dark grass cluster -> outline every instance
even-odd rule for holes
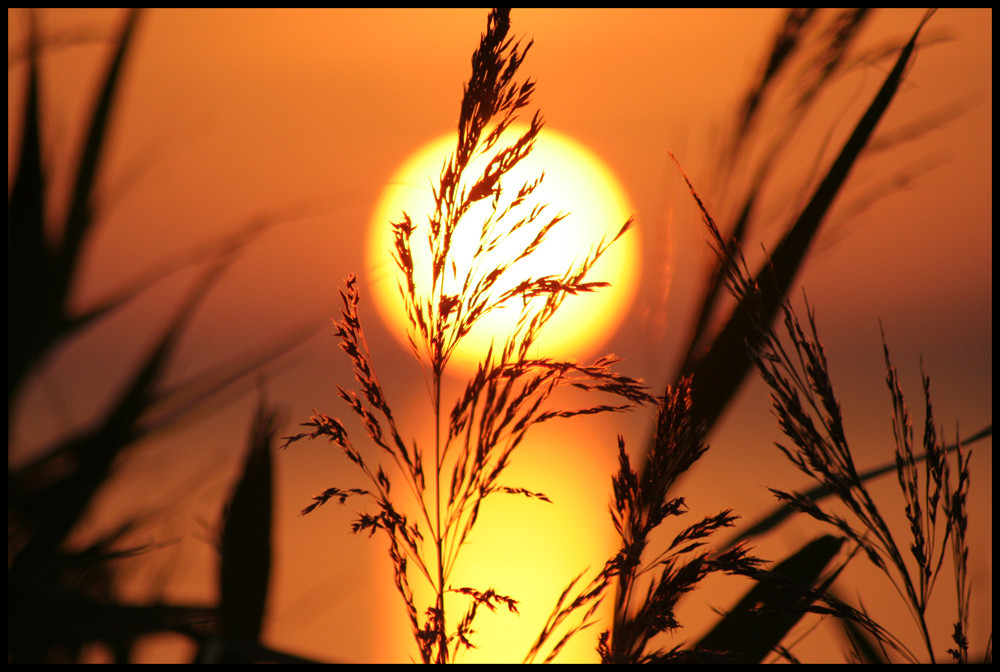
[[[253,374],[312,332],[300,330],[259,352],[240,354],[181,381],[168,380],[166,373],[195,314],[243,247],[275,220],[264,216],[202,250],[145,270],[139,278],[121,279],[115,289],[84,307],[75,301],[85,254],[105,216],[98,185],[105,166],[123,80],[143,18],[140,10],[129,10],[110,44],[109,58],[95,86],[94,104],[85,117],[81,149],[65,176],[55,174],[59,165],[50,159],[65,152],[41,96],[52,74],[45,69],[47,53],[69,42],[94,40],[89,35],[51,36],[42,29],[39,9],[8,16],[26,21],[26,45],[23,53],[13,53],[10,65],[26,70],[20,128],[11,144],[17,144],[8,212],[8,662],[59,663],[82,661],[95,643],[117,662],[133,661],[135,645],[147,636],[173,632],[191,640],[202,662],[290,661],[299,659],[264,647],[260,639],[266,611],[271,552],[271,452],[277,432],[275,412],[263,398],[254,415],[241,475],[227,501],[219,531],[219,599],[213,602],[179,603],[160,596],[139,600],[125,598],[120,586],[129,560],[161,550],[146,542],[167,516],[172,502],[142,501],[119,513],[121,518],[81,543],[80,531],[122,466],[150,436],[171,431],[192,415],[215,411],[222,397],[253,390]],[[29,460],[15,456],[14,424],[32,387],[66,349],[118,314],[151,299],[146,292],[183,269],[202,267],[203,272],[173,309],[164,329],[115,334],[114,339],[152,341],[126,372],[110,400],[84,425],[38,450]],[[64,193],[54,187],[64,179],[71,187]],[[91,394],[74,388],[70,394]]]
[[[948,557],[954,577],[956,613],[951,636],[954,645],[946,651],[957,662],[968,662],[968,608],[969,598],[966,500],[970,481],[969,459],[960,440],[948,447],[934,421],[929,380],[923,373],[924,417],[922,452],[915,451],[913,424],[883,335],[883,352],[892,407],[893,460],[908,527],[905,543],[898,541],[901,532],[892,530],[884,515],[890,504],[874,499],[865,483],[873,476],[857,470],[824,350],[818,335],[814,311],[806,301],[807,326],[803,326],[787,298],[780,303],[783,330],[772,325],[767,305],[769,295],[759,284],[773,279],[763,274],[752,279],[740,246],[725,242],[710,214],[695,193],[722,267],[727,268],[727,286],[747,312],[758,340],[747,349],[757,369],[771,391],[774,415],[790,443],[775,444],[798,469],[820,485],[810,496],[771,489],[781,503],[832,527],[834,532],[852,543],[889,579],[911,613],[930,661],[938,660],[927,619],[931,593]],[[869,617],[863,605],[855,609],[828,593],[818,592],[815,600],[826,605],[804,605],[807,611],[838,616],[852,623],[851,643],[856,657],[891,660],[890,651],[913,663],[921,659],[904,644],[901,637]],[[819,500],[827,496],[838,501],[850,514],[846,517],[820,505]],[[860,642],[861,632],[852,626],[858,626],[873,640]],[[957,476],[952,478],[951,454]]]

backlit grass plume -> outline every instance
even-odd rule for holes
[[[932,591],[950,555],[956,598],[956,611],[948,653],[955,662],[968,662],[969,587],[966,502],[970,479],[969,458],[960,441],[948,448],[935,424],[928,377],[922,373],[925,413],[922,454],[915,453],[912,423],[883,332],[883,351],[892,408],[893,457],[909,534],[892,529],[886,519],[887,503],[875,501],[865,482],[871,477],[857,470],[812,308],[806,303],[808,325],[804,327],[787,298],[780,305],[783,329],[772,326],[760,282],[768,282],[767,275],[756,281],[751,277],[739,245],[728,244],[695,194],[722,265],[727,268],[727,287],[747,310],[761,341],[747,350],[770,390],[774,415],[790,443],[775,444],[790,461],[844,506],[850,515],[842,515],[820,505],[819,498],[769,488],[780,502],[825,524],[852,543],[887,577],[913,617],[930,662],[938,659],[927,618]],[[922,659],[903,643],[896,627],[888,629],[871,618],[863,606],[855,609],[830,594],[816,593],[815,599],[826,604],[803,605],[804,610],[837,616],[850,622],[849,635],[856,656],[889,660],[891,651],[914,663]],[[957,478],[953,478],[949,455],[953,452]]]
[[[531,200],[543,176],[512,189],[501,179],[530,153],[543,124],[536,112],[526,130],[515,135],[510,127],[531,100],[534,83],[516,78],[529,47],[509,37],[509,11],[494,10],[472,60],[472,74],[462,97],[456,150],[441,170],[426,240],[430,263],[421,265],[413,247],[424,243],[407,213],[394,225],[394,257],[401,273],[400,287],[409,323],[408,335],[415,355],[424,362],[434,421],[433,447],[429,450],[414,440],[404,440],[373,367],[358,312],[359,294],[354,276],[347,279],[341,320],[336,324],[341,346],[353,362],[358,390],[340,389],[340,396],[360,419],[371,441],[396,467],[388,470],[353,443],[341,421],[319,413],[304,424],[313,430],[288,439],[325,437],[342,448],[369,480],[365,488],[330,488],[316,497],[305,513],[334,498],[342,503],[352,496],[368,498],[374,508],[354,522],[353,532],[383,530],[388,540],[396,586],[407,608],[413,635],[424,662],[449,662],[460,650],[472,647],[473,621],[479,608],[517,610],[517,599],[486,588],[452,585],[450,578],[487,496],[499,493],[521,495],[547,501],[545,494],[506,484],[500,479],[530,427],[551,419],[627,409],[652,399],[640,382],[612,372],[613,357],[605,357],[588,366],[530,356],[539,333],[567,295],[590,292],[607,284],[584,279],[596,261],[632,225],[629,219],[611,240],[600,240],[586,258],[561,273],[510,281],[519,263],[531,256],[566,214],[545,215],[546,205]],[[454,349],[484,315],[503,308],[519,310],[518,322],[502,343],[491,345],[450,411],[442,405],[442,378]],[[568,409],[548,404],[557,387],[568,386],[611,394],[618,402]],[[479,242],[467,258],[458,258],[454,240],[460,227],[476,227]],[[490,253],[516,232],[530,240],[517,255],[500,261]],[[429,604],[418,604],[412,581],[425,581],[435,595]],[[396,497],[401,485],[414,497],[416,511],[404,511]],[[468,607],[456,615],[445,600],[448,593],[465,596]],[[478,221],[469,216],[473,205],[482,201],[490,203],[488,213]],[[481,173],[469,167],[479,157],[486,161]],[[521,205],[532,205],[525,216],[513,214]]]
[[[610,511],[613,524],[621,543],[617,551],[592,581],[582,589],[577,588],[578,576],[562,594],[526,660],[530,663],[546,651],[545,662],[551,662],[570,638],[595,623],[594,614],[606,595],[616,588],[613,626],[601,632],[596,647],[603,663],[653,663],[706,661],[715,662],[722,657],[681,650],[680,646],[665,651],[652,641],[663,633],[672,633],[681,627],[676,614],[677,604],[709,575],[717,572],[747,575],[755,573],[761,564],[742,544],[718,553],[705,544],[715,531],[732,526],[738,517],[729,509],[707,517],[678,531],[663,549],[653,543],[662,525],[688,512],[683,497],[670,495],[670,490],[680,476],[696,462],[706,450],[702,428],[692,415],[690,379],[682,379],[675,387],[669,388],[659,408],[654,442],[647,456],[646,469],[639,475],[632,466],[622,438],[618,443],[619,469],[612,479],[613,493]]]
[[[896,466],[910,528],[910,554],[901,551],[864,483],[889,470],[877,469],[860,475],[854,468],[819,339],[802,331],[785,297],[823,221],[899,87],[928,13],[898,56],[874,100],[801,209],[792,216],[776,249],[754,277],[740,252],[761,189],[785,143],[779,141],[765,155],[747,194],[735,192],[741,209],[724,237],[692,186],[691,191],[705,219],[717,257],[676,383],[668,386],[654,436],[638,474],[633,472],[624,446],[620,446],[620,471],[613,479],[612,519],[622,541],[620,550],[588,584],[577,577],[563,593],[528,659],[552,659],[568,638],[595,622],[596,607],[613,586],[617,591],[613,626],[600,635],[597,646],[603,662],[761,662],[774,653],[794,661],[794,656],[782,643],[798,620],[807,612],[837,616],[845,624],[857,659],[886,660],[890,649],[917,661],[893,629],[876,622],[861,608],[853,608],[828,591],[848,561],[836,558],[847,539],[866,551],[904,596],[925,641],[930,660],[936,660],[925,616],[930,590],[938,576],[950,540],[955,569],[958,610],[949,651],[956,660],[967,660],[968,593],[965,501],[968,484],[968,463],[959,446],[945,449],[933,427],[928,399],[924,455],[916,455],[903,399],[885,351],[895,414]],[[804,495],[776,494],[795,508],[836,526],[835,535],[820,536],[765,572],[739,542],[712,551],[704,546],[711,532],[731,525],[736,517],[728,510],[681,531],[665,548],[650,543],[650,531],[684,512],[683,499],[670,493],[678,475],[692,465],[706,449],[704,438],[754,363],[772,388],[776,412],[793,443],[785,453],[820,485]],[[814,95],[827,85],[866,16],[865,11],[836,11],[819,39],[806,38],[822,16],[812,10],[791,10],[758,82],[750,91],[721,178],[741,152],[779,71],[788,67],[788,57],[810,43],[809,67],[787,124],[775,126],[775,132],[783,142],[799,124]],[[681,625],[675,611],[680,599],[713,570],[753,577],[753,588],[700,640],[661,647],[662,635],[675,635]],[[709,333],[710,318],[727,283],[737,304],[719,332]],[[831,495],[842,500],[859,519],[852,523],[825,512],[817,503]],[[787,355],[771,324],[776,314],[782,314],[795,349]],[[740,534],[741,542],[773,527],[782,516],[774,516]],[[958,484],[949,486],[946,453],[957,452]],[[921,486],[917,466],[926,459],[926,475]]]

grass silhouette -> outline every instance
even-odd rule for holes
[[[395,259],[401,273],[400,285],[409,321],[408,335],[415,355],[424,360],[434,426],[433,452],[403,438],[372,365],[358,311],[359,296],[353,275],[342,293],[345,306],[336,333],[353,364],[360,392],[339,389],[340,395],[361,420],[372,443],[393,458],[394,472],[370,464],[352,442],[340,420],[317,414],[305,425],[314,431],[289,437],[288,443],[304,438],[329,437],[364,473],[370,483],[363,488],[327,488],[304,513],[336,496],[342,504],[351,496],[368,497],[376,507],[375,513],[362,513],[352,527],[354,533],[378,529],[386,533],[397,588],[405,604],[416,644],[424,662],[449,663],[460,650],[474,647],[470,639],[477,610],[502,608],[517,613],[517,600],[488,588],[452,585],[450,577],[487,496],[511,493],[549,501],[545,495],[502,483],[501,477],[530,427],[541,422],[578,415],[624,410],[652,399],[640,383],[612,372],[607,357],[588,366],[531,357],[532,344],[566,296],[594,290],[606,284],[585,280],[588,271],[607,248],[630,228],[626,221],[613,241],[599,241],[591,255],[563,274],[524,278],[508,290],[497,291],[519,262],[531,256],[565,215],[543,217],[545,204],[534,204],[527,215],[515,218],[510,210],[531,200],[542,178],[511,188],[500,179],[530,152],[543,123],[536,112],[526,132],[508,141],[506,133],[520,110],[530,104],[533,82],[515,80],[529,46],[511,40],[509,12],[493,11],[472,62],[472,74],[462,97],[456,152],[445,164],[434,192],[435,209],[429,220],[429,269],[415,266],[412,246],[415,228],[407,213],[394,225]],[[518,325],[495,354],[492,347],[458,399],[447,413],[442,402],[442,378],[455,347],[482,316],[506,306],[520,306]],[[548,407],[551,396],[562,385],[619,396],[622,402],[574,409]],[[533,231],[530,242],[517,257],[493,265],[487,253],[508,237],[521,230]],[[455,261],[450,242],[460,226],[476,226],[482,235],[471,259]],[[434,603],[420,606],[415,598],[407,568],[414,568],[433,589]],[[406,514],[392,493],[392,485],[401,479],[418,504],[414,512]],[[493,214],[481,223],[465,217],[473,203],[490,198]],[[467,597],[469,605],[458,618],[445,603],[449,592]],[[490,157],[481,175],[467,170],[473,158],[485,153]]]
[[[550,391],[566,370],[594,376],[598,384],[575,381],[576,386],[613,392],[635,403],[652,400],[629,380],[619,379],[608,385],[603,361],[599,371],[528,358],[529,346],[563,295],[597,287],[583,281],[586,267],[559,278],[528,279],[496,298],[488,290],[517,261],[531,254],[559,215],[540,228],[537,237],[511,264],[479,269],[478,257],[512,230],[532,223],[540,208],[508,229],[495,230],[508,211],[499,178],[528,152],[541,124],[537,112],[526,134],[497,152],[482,175],[465,176],[464,169],[492,121],[483,152],[494,148],[516,111],[530,102],[532,83],[514,84],[526,50],[508,38],[509,15],[494,10],[473,61],[473,74],[464,91],[456,152],[441,171],[428,238],[432,260],[428,278],[419,276],[410,246],[414,227],[407,214],[393,227],[413,354],[426,357],[435,426],[435,451],[428,483],[422,450],[402,440],[380,384],[373,373],[358,314],[354,277],[349,278],[337,331],[363,393],[339,392],[363,423],[372,442],[391,455],[418,503],[417,524],[400,512],[390,497],[391,476],[367,464],[339,421],[319,414],[305,424],[314,430],[288,439],[329,437],[364,471],[374,490],[332,488],[319,495],[305,513],[334,497],[369,496],[379,513],[362,513],[352,530],[382,529],[387,532],[397,588],[407,607],[414,637],[424,662],[449,662],[462,649],[475,647],[470,635],[478,607],[516,609],[516,598],[447,583],[485,496],[498,491],[497,480],[531,424],[580,411],[536,412],[548,394],[534,400],[529,393],[548,383]],[[776,311],[783,310],[797,349],[812,352],[817,344],[805,338],[785,297],[832,203],[898,89],[924,22],[902,49],[878,94],[755,279],[746,274],[740,247],[759,184],[754,187],[730,236],[724,239],[692,187],[715,242],[720,263],[705,296],[681,375],[660,400],[656,433],[640,472],[633,470],[623,440],[619,442],[620,471],[613,479],[612,519],[623,546],[596,577],[581,587],[582,575],[570,582],[525,660],[554,660],[567,641],[591,624],[597,607],[609,592],[616,591],[614,623],[598,639],[598,652],[607,663],[720,661],[759,662],[773,651],[804,612],[831,613],[851,622],[877,641],[865,651],[893,649],[912,660],[916,657],[867,615],[826,594],[841,567],[825,573],[844,543],[844,537],[820,536],[769,573],[742,543],[720,552],[705,546],[713,532],[733,525],[737,517],[727,510],[686,527],[660,553],[644,557],[653,529],[685,511],[684,498],[671,495],[673,483],[705,453],[704,438],[755,362],[775,391],[777,414],[800,450],[814,449],[818,439],[794,432],[786,419],[798,408],[785,379],[766,366],[781,349],[769,326]],[[496,358],[491,348],[442,432],[441,378],[451,352],[479,316],[512,299],[525,306],[519,325]],[[655,639],[680,627],[674,611],[679,600],[713,572],[740,574],[757,580],[746,601],[693,647],[656,648]],[[791,12],[775,46],[765,74],[747,100],[732,151],[737,153],[777,72],[818,15],[809,10]],[[836,70],[845,48],[866,18],[864,10],[833,15],[809,81],[795,109],[799,116]],[[491,197],[494,215],[482,223],[480,245],[464,277],[449,256],[451,237],[472,203]],[[918,600],[906,566],[870,498],[862,525],[886,534],[882,550],[892,558],[918,616],[925,611],[929,585],[922,581]],[[719,334],[706,336],[707,319],[726,281],[738,304]],[[959,449],[960,484],[951,496],[946,526],[953,539],[966,524],[961,511],[968,474]],[[858,512],[852,492],[868,493],[853,467],[837,481],[820,478],[821,484]],[[406,571],[412,564],[434,589],[435,599],[421,617]],[[785,453],[804,470],[823,460],[850,459],[845,439],[837,452],[824,447],[807,460],[787,448]],[[937,464],[935,488],[948,490],[941,443],[926,439],[927,464]],[[865,533],[841,523],[836,528],[883,568]],[[468,596],[471,606],[458,620],[446,609],[445,594],[452,591]],[[967,660],[964,606],[955,624],[955,659]],[[779,498],[829,523],[813,501],[780,493]],[[907,511],[919,510],[914,479],[907,475]],[[828,383],[816,405],[828,410],[837,406]],[[915,469],[916,459],[909,450],[899,469],[901,479]],[[530,195],[537,183],[522,186],[512,199],[516,204]],[[478,434],[472,434],[473,412],[483,401]],[[824,361],[811,363],[810,381],[823,372]],[[531,299],[546,298],[538,313],[527,312]],[[444,463],[453,446],[460,451],[451,470]],[[959,574],[964,577],[963,548],[956,550]],[[518,487],[504,491],[548,499]],[[639,593],[640,577],[652,574],[644,593]],[[919,617],[931,661],[936,656]],[[597,406],[583,412],[618,410],[623,407]],[[448,271],[457,291],[446,292]],[[898,416],[903,397],[893,390]],[[786,360],[783,372],[791,376],[795,366]],[[511,437],[494,428],[512,425]],[[928,573],[925,548],[920,573]]]
[[[148,522],[150,512],[137,513],[84,548],[72,548],[67,542],[113,477],[118,463],[131,457],[137,445],[154,433],[171,430],[191,414],[213,409],[222,395],[247,389],[247,376],[294,345],[305,335],[297,332],[259,352],[239,355],[180,384],[166,384],[165,372],[194,313],[247,242],[273,222],[252,222],[230,237],[146,274],[81,312],[71,306],[71,293],[80,276],[81,257],[100,220],[95,192],[122,77],[141,16],[139,9],[128,12],[98,90],[65,212],[56,236],[49,235],[54,180],[43,160],[40,57],[48,45],[41,42],[36,11],[28,11],[27,83],[18,158],[8,204],[8,443],[11,447],[12,415],[31,375],[64,347],[103,320],[143,300],[145,292],[184,268],[203,266],[202,275],[116,395],[91,425],[45,448],[37,457],[8,467],[8,661],[13,662],[69,662],[78,660],[87,643],[103,642],[119,661],[128,662],[135,642],[149,633],[174,632],[188,637],[222,660],[292,660],[296,657],[266,650],[258,641],[269,572],[262,559],[270,554],[270,505],[260,508],[270,490],[269,450],[274,441],[273,411],[262,405],[252,429],[245,473],[228,508],[228,526],[224,525],[221,558],[223,573],[220,604],[129,603],[122,600],[117,587],[118,560],[146,550],[123,545],[122,539]],[[225,644],[221,649],[208,646],[219,637]],[[247,539],[246,529],[258,530],[256,539]],[[247,544],[259,552],[245,553]]]
[[[406,608],[416,648],[423,662],[452,662],[475,643],[475,618],[483,609],[516,612],[521,596],[496,592],[487,575],[475,586],[449,582],[486,497],[514,495],[546,502],[549,498],[503,479],[527,432],[537,423],[634,408],[641,404],[656,408],[655,430],[638,460],[619,439],[617,472],[610,475],[610,519],[622,544],[601,569],[568,580],[526,660],[554,660],[572,638],[591,637],[603,662],[763,662],[777,655],[795,661],[788,633],[809,612],[837,618],[847,634],[852,659],[868,662],[992,660],[991,635],[984,652],[969,636],[968,444],[992,434],[991,425],[948,446],[936,424],[925,375],[922,447],[915,444],[911,415],[882,337],[895,445],[884,466],[862,472],[857,468],[811,305],[801,321],[787,297],[838,194],[901,86],[927,15],[910,40],[896,47],[881,88],[829,166],[819,165],[800,207],[781,225],[781,238],[754,273],[743,256],[762,198],[792,135],[850,62],[852,45],[871,14],[868,10],[790,10],[741,108],[719,172],[721,190],[741,165],[753,176],[747,189],[735,188],[735,217],[716,220],[688,181],[718,258],[703,292],[676,378],[658,395],[616,370],[611,356],[586,365],[530,356],[532,342],[566,295],[601,289],[587,271],[614,240],[595,241],[592,255],[560,275],[527,278],[505,291],[496,290],[564,217],[540,203],[525,218],[512,216],[513,205],[532,201],[538,182],[510,187],[499,178],[529,153],[543,123],[537,112],[524,134],[511,133],[511,124],[531,103],[535,84],[519,74],[530,46],[511,37],[509,12],[491,11],[461,102],[458,143],[436,186],[427,268],[414,262],[413,248],[425,242],[407,215],[392,224],[413,353],[423,365],[435,430],[431,445],[421,445],[402,430],[376,373],[363,328],[357,279],[347,278],[337,336],[354,369],[357,386],[337,389],[368,435],[370,446],[354,444],[340,420],[316,411],[304,432],[285,441],[324,437],[338,445],[366,482],[326,488],[303,510],[308,514],[328,502],[368,501],[352,531],[386,535],[396,589]],[[149,550],[122,546],[125,533],[146,523],[138,514],[84,550],[65,544],[120,463],[150,432],[172,428],[184,414],[208,408],[224,389],[248,390],[246,375],[298,340],[297,334],[262,353],[247,354],[180,387],[166,387],[163,372],[192,316],[246,242],[268,225],[253,224],[209,250],[146,276],[81,313],[71,309],[69,297],[79,277],[80,257],[99,220],[94,194],[121,79],[142,13],[131,11],[115,44],[89,124],[59,236],[46,237],[51,178],[43,160],[40,55],[46,47],[32,23],[26,59],[28,72],[20,147],[8,200],[8,418],[40,364],[88,328],[143,297],[146,290],[181,267],[202,264],[204,274],[96,423],[25,465],[9,466],[8,660],[13,663],[81,661],[85,645],[99,641],[125,663],[142,637],[155,632],[176,632],[195,643],[199,662],[306,662],[260,642],[271,587],[272,456],[282,419],[263,394],[251,422],[247,453],[221,524],[217,603],[130,603],[119,595],[116,559]],[[794,493],[776,486],[774,514],[745,525],[728,509],[677,525],[688,510],[677,483],[709,449],[706,439],[746,378],[756,371],[769,387],[779,425],[788,438],[778,448],[816,487]],[[906,646],[899,622],[883,622],[841,596],[834,583],[849,563],[871,562],[897,591],[924,644],[918,652]],[[491,349],[451,406],[443,400],[442,381],[454,348],[481,316],[506,304],[522,311],[517,330]],[[739,574],[752,584],[741,599],[696,642],[684,638],[677,606],[712,574]],[[782,522],[802,515],[818,520],[826,531],[772,565],[755,556],[753,541]],[[956,608],[947,651],[936,645],[927,616],[939,583],[953,577]],[[480,246],[461,273],[448,254],[456,227],[481,226]],[[485,255],[496,241],[520,229],[535,232],[522,256],[497,264]],[[566,385],[611,398],[580,407],[563,407],[557,391]],[[895,473],[900,501],[882,500],[869,489],[874,478]],[[493,216],[471,224],[465,215],[474,202],[490,202]],[[595,632],[597,608],[607,600],[614,617]],[[471,159],[482,152],[492,157],[482,174],[468,171]],[[787,105],[782,123],[772,123],[766,111],[777,102]],[[717,331],[711,326],[728,302],[731,310]],[[790,79],[796,96],[781,97]],[[892,523],[902,510],[905,529]]]

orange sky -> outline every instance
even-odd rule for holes
[[[332,384],[349,382],[349,368],[328,332],[342,278],[353,271],[364,277],[362,246],[371,208],[388,177],[412,151],[453,127],[470,56],[485,25],[485,10],[158,10],[143,16],[115,122],[111,153],[101,180],[106,216],[85,262],[77,300],[83,306],[146,269],[220,237],[263,212],[286,219],[253,242],[200,312],[171,371],[179,379],[240,349],[264,345],[301,324],[315,324],[317,335],[297,351],[296,364],[273,374],[268,394],[289,408],[290,427],[315,409],[343,416]],[[913,407],[919,407],[919,365],[930,375],[938,421],[967,435],[992,421],[992,11],[940,10],[926,29],[927,40],[879,131],[889,132],[956,104],[965,111],[915,140],[872,156],[859,168],[801,280],[817,310],[819,326],[842,398],[849,431],[871,452],[858,459],[868,466],[888,459],[891,437],[879,338],[880,318]],[[538,82],[536,102],[551,127],[587,145],[614,170],[635,204],[643,248],[641,292],[607,350],[625,357],[624,370],[660,388],[674,369],[709,252],[697,214],[667,151],[674,151],[710,208],[726,208],[725,194],[713,192],[714,151],[781,17],[772,11],[582,10],[514,10],[512,30],[535,41],[524,68]],[[372,594],[378,581],[365,565],[383,561],[381,547],[347,535],[348,510],[296,516],[309,497],[350,473],[320,445],[300,445],[279,456],[277,590],[267,637],[270,645],[300,654],[347,661],[398,659],[379,643]],[[188,487],[190,473],[208,473],[189,511],[172,517],[158,541],[184,540],[164,552],[176,561],[172,593],[190,599],[211,597],[210,548],[202,539],[236,466],[253,400],[247,397],[142,448],[142,458],[124,469],[119,488],[129,496]],[[83,425],[108,394],[172,310],[191,275],[170,280],[139,305],[101,326],[53,362],[23,408],[8,451],[16,459],[66,428]],[[770,444],[779,437],[762,385],[754,381],[710,438],[712,448],[683,486],[693,512],[708,514],[730,505],[749,518],[771,504],[765,485],[802,485]],[[45,130],[52,134],[46,157],[57,181],[80,132],[80,120],[121,13],[109,10],[43,11],[43,30],[56,37],[84,37],[45,58]],[[861,68],[841,85],[795,149],[764,211],[780,212],[831,128],[833,143],[851,128],[890,66],[882,61]],[[419,418],[424,384],[413,376],[407,355],[370,311],[367,327],[387,387],[399,389],[409,418]],[[616,432],[640,443],[647,418],[636,415],[594,424],[594,486],[607,493]],[[992,540],[992,442],[973,448],[972,525]],[[989,542],[973,560],[974,623],[992,623],[992,557]],[[867,28],[865,45],[909,36],[922,12],[899,10],[880,13]],[[924,168],[919,178],[847,222],[851,200],[899,171]],[[23,83],[22,68],[8,67],[8,181],[10,185]],[[8,9],[9,53],[23,44],[24,15]],[[800,542],[792,531],[766,548],[779,556]],[[602,517],[607,495],[600,495],[592,515]],[[753,239],[770,241],[775,231],[764,228]],[[70,404],[54,408],[53,393]]]

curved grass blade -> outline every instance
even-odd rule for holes
[[[765,579],[758,582],[709,633],[698,642],[694,649],[719,653],[727,656],[727,662],[750,664],[763,662],[805,613],[815,594],[811,589],[817,582],[844,542],[842,538],[826,535],[814,540],[774,568],[771,573],[778,577],[779,581]]]
[[[760,336],[754,322],[757,309],[770,322],[784,299],[830,207],[900,86],[921,29],[933,12],[928,12],[902,50],[892,70],[799,217],[788,230],[754,280],[760,289],[759,306],[753,309],[741,301],[703,358],[685,366],[681,375],[691,374],[695,416],[710,427],[729,403],[749,371],[752,363],[746,346],[759,347]],[[691,187],[693,194],[712,228],[711,219]],[[715,228],[715,236],[721,241],[721,236]],[[727,248],[720,244],[720,253]],[[729,263],[728,257],[721,263]]]

